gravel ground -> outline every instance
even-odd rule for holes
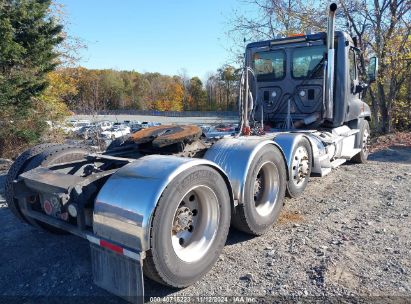
[[[227,243],[219,260],[203,280],[188,288],[180,290],[166,288],[146,279],[145,284],[148,302],[151,296],[180,296],[189,295],[262,297],[257,300],[262,302],[306,300],[322,297],[328,302],[344,300],[348,302],[387,302],[389,296],[392,303],[411,303],[411,148],[397,147],[375,153],[370,156],[371,161],[364,165],[343,165],[324,178],[312,178],[303,198],[288,199],[279,220],[268,233],[260,237],[251,237],[234,230],[230,231]],[[57,296],[58,301],[65,299],[71,302],[123,302],[92,284],[89,247],[87,242],[74,236],[59,236],[50,234],[21,223],[12,215],[5,204],[0,203],[0,213],[2,249],[0,255],[0,301],[20,300],[24,297],[34,304],[33,296]],[[234,301],[247,298],[229,298]]]

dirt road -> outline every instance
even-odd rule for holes
[[[151,296],[204,295],[233,296],[262,296],[261,302],[271,302],[282,297],[293,300],[324,296],[328,301],[346,299],[356,302],[360,297],[368,303],[387,296],[397,300],[411,301],[411,148],[394,148],[372,154],[369,163],[364,165],[343,165],[324,178],[312,178],[303,197],[298,199],[287,199],[280,220],[265,236],[253,238],[234,230],[230,232],[225,248],[218,262],[202,281],[184,290],[169,289],[145,279],[147,299]],[[78,303],[102,302],[117,303],[119,299],[92,284],[88,242],[73,236],[59,236],[50,234],[21,223],[10,213],[5,204],[0,204],[0,215],[2,248],[0,252],[0,300],[21,300],[25,295],[30,302],[33,296],[51,296],[55,299]]]

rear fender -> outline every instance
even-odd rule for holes
[[[204,158],[216,164],[224,170],[228,176],[232,187],[234,198],[236,204],[242,204],[244,200],[245,185],[248,172],[255,155],[264,147],[268,145],[276,146],[283,154],[281,147],[273,141],[268,139],[262,139],[261,137],[247,136],[249,137],[229,138],[221,139],[212,146],[205,154]]]
[[[96,197],[93,215],[93,230],[96,235],[137,251],[145,251],[149,249],[149,243],[151,223],[154,212],[158,202],[163,192],[169,183],[177,176],[184,171],[195,166],[204,165],[209,166],[215,169],[222,175],[226,182],[233,204],[233,197],[231,187],[227,176],[221,168],[217,165],[208,160],[158,155],[149,155],[141,158],[131,163],[124,166],[111,176],[103,186]]]

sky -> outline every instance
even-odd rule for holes
[[[163,74],[174,75],[179,74],[183,68],[189,76],[198,76],[203,79],[208,72],[214,71],[229,59],[227,38],[225,34],[228,28],[226,19],[232,16],[234,9],[240,9],[240,0],[159,0],[155,1],[133,0],[56,0],[64,5],[68,26],[68,34],[80,38],[87,45],[87,49],[81,50],[80,54],[82,58],[79,64],[87,68],[98,69],[134,70],[140,72],[159,72]]]

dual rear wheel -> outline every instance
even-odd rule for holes
[[[146,254],[146,258],[143,264],[145,275],[160,283],[175,287],[184,287],[192,284],[203,276],[213,265],[219,256],[226,241],[230,223],[237,229],[253,235],[261,235],[269,229],[277,219],[282,208],[287,185],[287,172],[283,156],[279,149],[273,145],[267,145],[258,152],[251,163],[245,182],[243,203],[234,208],[231,204],[230,196],[226,182],[217,170],[206,166],[193,167],[174,178],[163,192],[153,216],[151,230],[150,249]]]
[[[260,235],[266,232],[274,223],[277,219],[283,206],[283,202],[286,188],[286,177],[287,173],[283,157],[278,148],[272,145],[267,145],[258,152],[251,163],[246,179],[244,191],[243,203],[237,206],[233,214],[232,223],[234,227],[251,235]]]
[[[291,197],[297,197],[303,192],[307,185],[309,177],[311,173],[312,155],[311,147],[309,141],[303,137],[295,144],[291,157],[291,164],[287,170],[282,153],[277,147],[268,145],[259,151],[251,164],[247,177],[245,185],[243,203],[236,208],[232,221],[233,226],[240,230],[252,235],[260,235],[266,232],[274,223],[277,219],[284,204],[285,191]]]

